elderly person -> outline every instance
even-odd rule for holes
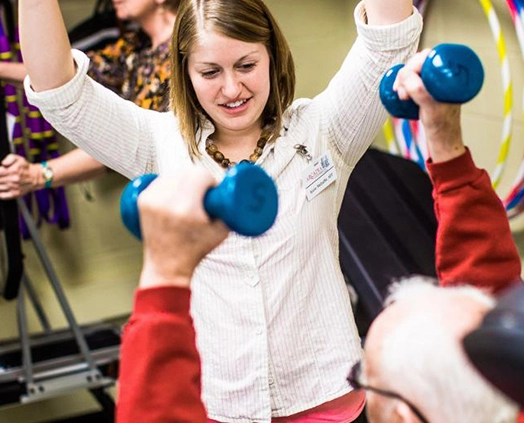
[[[355,363],[348,379],[352,386],[367,390],[367,414],[370,423],[412,422],[433,423],[462,423],[467,422],[484,423],[513,423],[517,421],[518,407],[497,390],[480,375],[469,361],[462,347],[462,337],[478,325],[484,316],[495,305],[495,300],[477,288],[469,286],[441,288],[417,277],[394,285],[385,309],[371,325],[365,345],[363,363]]]

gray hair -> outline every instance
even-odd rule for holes
[[[433,311],[426,313],[419,313],[416,317],[403,319],[383,340],[381,355],[381,364],[385,380],[394,381],[390,384],[399,393],[415,403],[430,422],[462,423],[466,422],[487,423],[515,423],[519,408],[502,394],[485,381],[468,360],[457,337],[450,330],[450,318]],[[415,277],[393,284],[386,304],[406,302],[413,304],[423,298],[450,298],[467,297],[485,305],[487,309],[494,308],[495,300],[491,296],[472,286],[438,287],[426,278]]]
[[[496,301],[493,296],[486,291],[484,291],[479,288],[469,285],[460,285],[443,288],[438,286],[438,281],[434,278],[426,276],[417,275],[405,278],[393,283],[389,288],[387,297],[384,303],[387,306],[397,301],[405,300],[412,301],[423,296],[427,296],[432,294],[449,295],[455,297],[462,294],[476,300],[489,308],[494,308]]]

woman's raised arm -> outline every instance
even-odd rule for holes
[[[411,15],[413,10],[413,0],[364,0],[365,8],[366,9],[367,23],[371,25],[385,25],[397,23],[405,19]]]
[[[73,78],[75,71],[75,67],[72,56],[67,32],[57,0],[19,0],[18,4],[19,12],[19,25],[21,49],[28,75],[30,76],[32,88],[36,91],[43,91],[61,86]]]

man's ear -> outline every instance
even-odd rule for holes
[[[395,421],[406,423],[420,423],[417,417],[412,411],[410,407],[405,403],[399,400],[395,407],[394,412]]]

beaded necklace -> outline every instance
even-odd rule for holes
[[[206,152],[221,166],[226,169],[233,166],[237,164],[237,162],[233,162],[229,159],[225,157],[223,153],[219,151],[217,146],[208,138],[206,148]],[[257,145],[252,153],[249,157],[248,162],[255,163],[262,154],[264,148],[267,142],[267,137],[262,137],[257,141]]]

